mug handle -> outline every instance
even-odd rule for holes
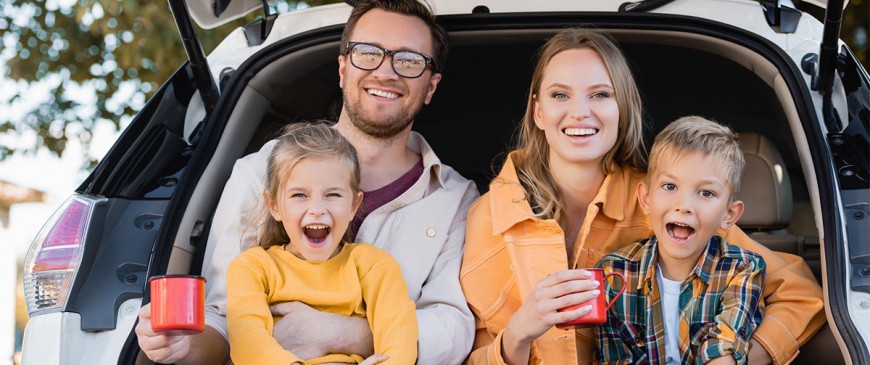
[[[625,278],[621,273],[615,272],[611,272],[611,273],[604,276],[603,281],[604,282],[606,282],[608,278],[614,275],[618,276],[622,281],[623,284],[621,289],[607,305],[605,309],[605,311],[609,310],[610,308],[615,302],[624,292],[626,288],[626,282]]]

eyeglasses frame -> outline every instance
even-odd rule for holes
[[[380,67],[388,55],[391,59],[390,64],[394,72],[401,77],[413,79],[421,77],[425,71],[425,66],[419,75],[412,77],[405,76],[398,73],[395,68],[393,55],[399,52],[408,52],[422,56],[426,62],[427,66],[430,66],[435,73],[441,73],[435,62],[434,58],[423,53],[409,50],[390,50],[374,44],[363,42],[347,42],[343,54],[348,57],[351,64],[356,68],[367,71],[371,71]],[[362,68],[353,63],[350,53],[353,48],[358,45],[364,45],[374,47],[381,50],[384,54],[384,55],[379,63],[376,67],[369,69]]]

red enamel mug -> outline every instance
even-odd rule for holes
[[[165,331],[169,335],[189,335],[199,333],[204,330],[205,320],[204,307],[205,297],[204,288],[206,280],[202,277],[193,275],[163,275],[151,277],[149,281],[151,288],[151,322],[152,330],[156,332]]]
[[[591,279],[601,283],[598,288],[602,293],[594,298],[586,302],[557,310],[560,312],[576,309],[588,305],[592,306],[591,311],[585,315],[568,322],[559,324],[558,327],[564,327],[580,325],[598,325],[606,323],[607,311],[614,302],[622,295],[625,290],[626,285],[624,276],[622,274],[615,272],[605,275],[603,269],[594,268],[585,270],[593,274]],[[612,276],[617,276],[621,279],[623,284],[620,290],[609,303],[606,303],[606,290],[604,290],[604,282]]]

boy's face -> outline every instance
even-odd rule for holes
[[[649,216],[658,241],[659,256],[662,263],[672,272],[687,275],[695,265],[710,239],[718,229],[726,229],[735,223],[743,213],[743,203],[739,201],[730,201],[731,186],[720,161],[714,157],[696,152],[691,152],[676,158],[665,156],[654,171],[650,171],[648,177],[649,185],[642,183],[638,186],[638,198],[643,211]]]

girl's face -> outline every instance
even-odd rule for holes
[[[537,93],[534,108],[534,120],[537,127],[543,131],[549,145],[550,163],[573,164],[599,164],[604,155],[614,147],[619,131],[619,111],[614,89],[609,73],[600,55],[591,48],[565,50],[555,55],[545,67],[541,86]]]
[[[285,249],[302,259],[312,262],[324,262],[336,254],[341,240],[362,199],[362,192],[353,193],[350,185],[351,171],[345,162],[336,158],[304,159],[298,162],[288,175],[284,176],[276,199],[266,196],[266,203],[273,218],[282,224],[291,240]]]

